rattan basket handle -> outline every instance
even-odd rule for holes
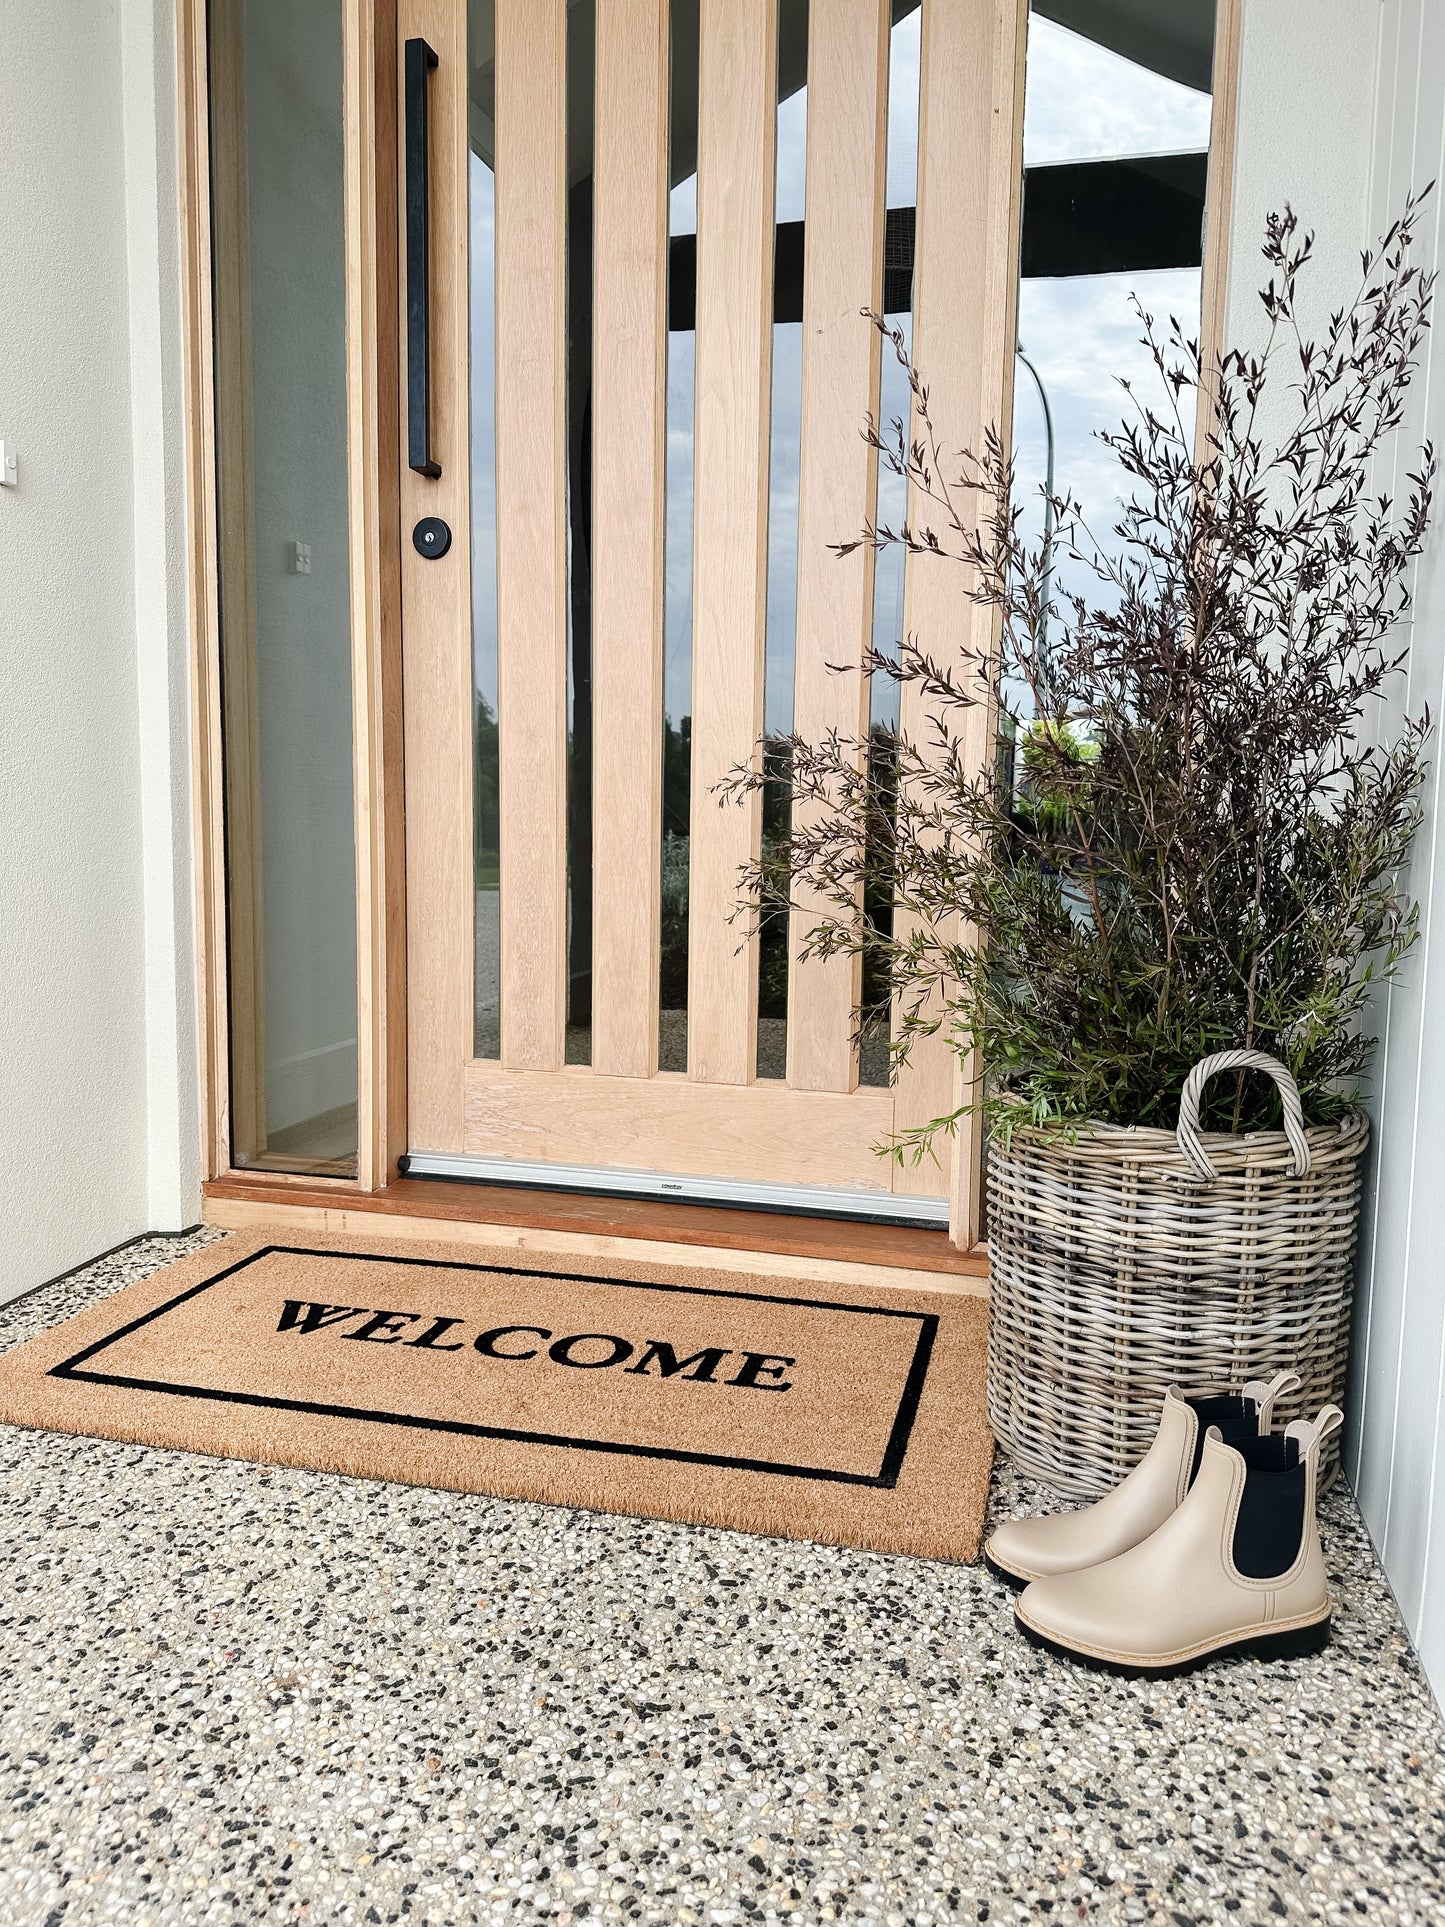
[[[1200,1099],[1205,1083],[1216,1074],[1236,1069],[1265,1070],[1274,1080],[1281,1095],[1285,1135],[1294,1154],[1294,1176],[1303,1177],[1310,1169],[1311,1155],[1304,1127],[1302,1105],[1297,1086],[1287,1067],[1273,1056],[1251,1049],[1232,1049],[1209,1056],[1197,1063],[1188,1075],[1181,1096],[1176,1136],[1179,1150],[1199,1178],[1212,1183],[1219,1173],[1202,1146],[1199,1128]]]

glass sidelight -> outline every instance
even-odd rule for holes
[[[235,1166],[354,1176],[357,1148],[356,876],[354,830],[346,362],[345,182],[342,0],[210,0],[209,25],[218,562],[228,918],[231,1158]]]
[[[500,774],[499,755],[496,502],[496,86],[495,27],[492,0],[469,0],[467,34],[468,112],[467,172],[471,557],[471,625],[473,677],[473,839],[474,1051],[477,1058],[496,1059],[500,1054]]]

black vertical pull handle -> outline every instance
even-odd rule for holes
[[[404,74],[405,112],[405,190],[408,421],[409,467],[434,479],[441,476],[441,465],[432,457],[430,443],[430,316],[429,247],[428,71],[437,67],[439,58],[423,38],[409,38],[405,43]]]

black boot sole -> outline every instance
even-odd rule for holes
[[[1155,1665],[1123,1662],[1076,1650],[1039,1633],[1016,1614],[1016,1625],[1025,1638],[1035,1647],[1088,1669],[1130,1679],[1173,1679],[1195,1671],[1218,1660],[1233,1657],[1253,1657],[1264,1661],[1295,1659],[1315,1654],[1327,1648],[1331,1637],[1331,1619],[1327,1617],[1312,1624],[1275,1633],[1255,1634],[1219,1646],[1177,1662]]]

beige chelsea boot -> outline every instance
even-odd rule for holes
[[[1297,1374],[1283,1371],[1268,1382],[1249,1381],[1240,1394],[1212,1393],[1190,1397],[1172,1388],[1165,1394],[1157,1436],[1143,1459],[1114,1490],[1090,1507],[1058,1514],[1007,1521],[997,1528],[985,1546],[986,1563],[1015,1588],[1037,1579],[1097,1565],[1137,1545],[1155,1531],[1182,1501],[1199,1466],[1204,1436],[1212,1425],[1232,1444],[1267,1434],[1277,1397],[1301,1383]]]
[[[1295,1657],[1322,1649],[1329,1641],[1331,1607],[1316,1520],[1316,1492],[1319,1446],[1344,1420],[1338,1407],[1326,1406],[1314,1421],[1295,1421],[1280,1435],[1256,1437],[1237,1447],[1225,1443],[1215,1425],[1207,1431],[1197,1475],[1179,1506],[1150,1537],[1124,1554],[1086,1570],[1039,1580],[1026,1589],[1015,1607],[1018,1626],[1033,1643],[1083,1663],[1132,1676],[1168,1677],[1227,1654],[1249,1653],[1261,1658]]]

